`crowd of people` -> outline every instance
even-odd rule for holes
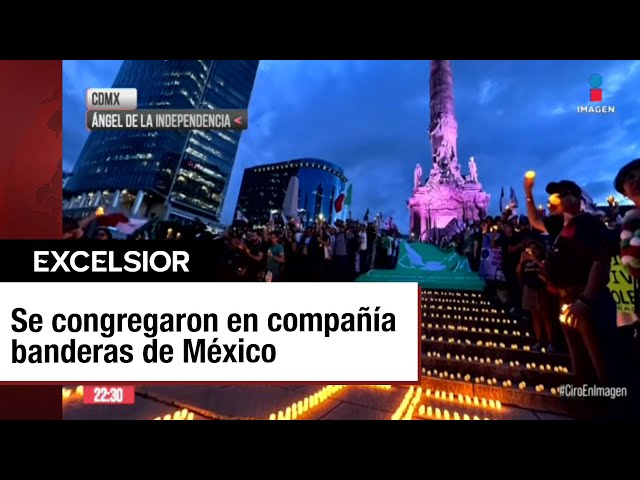
[[[332,281],[339,282],[350,281],[372,269],[383,269],[394,268],[399,252],[399,236],[397,232],[379,231],[375,223],[346,222],[338,221],[333,226],[323,222],[305,228],[291,220],[287,225],[276,226],[271,224],[257,230],[243,225],[229,229],[216,239],[216,256],[219,260],[216,279],[220,281]]]
[[[539,351],[569,351],[578,384],[617,386],[628,386],[636,414],[640,415],[638,396],[640,392],[640,302],[635,302],[635,315],[620,315],[609,287],[612,260],[620,258],[634,279],[634,297],[638,298],[637,280],[640,276],[640,160],[635,160],[621,169],[614,182],[615,189],[636,205],[622,217],[617,202],[610,201],[608,210],[595,209],[589,196],[573,181],[565,180],[549,183],[546,187],[548,202],[546,211],[538,208],[534,196],[535,175],[531,172],[524,179],[527,216],[517,216],[508,207],[503,215],[472,223],[453,241],[456,249],[467,256],[470,268],[485,277],[488,292],[508,310],[511,315],[531,321],[537,342],[533,349]]]
[[[210,240],[212,244],[212,254],[216,260],[216,269],[212,274],[213,281],[265,281],[269,282],[290,281],[332,281],[336,282],[351,281],[373,269],[394,269],[397,262],[400,248],[400,236],[398,230],[385,228],[376,222],[336,221],[333,226],[325,222],[318,222],[306,227],[302,226],[299,221],[292,219],[286,224],[273,222],[263,227],[255,227],[244,221],[236,221],[219,235],[212,235],[200,221],[183,233],[184,227],[169,226],[163,222],[157,222],[131,236],[137,240],[155,239],[168,240],[192,239],[199,240]],[[63,223],[63,239],[83,239],[106,240],[114,239],[112,229],[100,225],[100,218],[95,215],[91,215],[79,221],[66,218]]]
[[[623,385],[630,387],[636,402],[640,388],[640,301],[635,301],[635,315],[621,315],[608,287],[612,260],[617,256],[635,279],[640,279],[640,159],[623,166],[613,183],[616,190],[634,203],[634,207],[621,217],[617,203],[611,202],[608,213],[593,209],[589,198],[575,182],[566,180],[549,183],[545,188],[548,198],[547,211],[538,208],[534,196],[535,175],[525,175],[526,216],[517,216],[509,208],[500,216],[473,222],[464,230],[440,245],[443,249],[454,249],[468,258],[470,268],[485,278],[488,292],[502,303],[511,315],[531,321],[536,340],[533,350],[550,352],[569,351],[578,384]],[[285,225],[272,224],[256,229],[245,223],[235,224],[216,237],[199,224],[194,227],[191,238],[212,240],[218,267],[211,277],[217,281],[350,281],[372,269],[393,269],[397,265],[401,238],[396,230],[381,229],[375,222],[337,221],[333,226],[322,221],[306,227],[293,220]],[[113,239],[111,229],[99,226],[94,215],[77,222],[66,218],[64,222],[64,239]],[[136,235],[138,239],[153,238],[178,239],[180,234],[161,226]],[[634,296],[638,299],[638,281],[634,281]]]

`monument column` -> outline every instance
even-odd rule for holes
[[[455,118],[453,88],[453,79],[450,60],[431,60],[430,83],[430,137],[433,161],[440,169],[442,177],[448,183],[452,181],[459,184],[462,180],[457,165],[457,123]]]
[[[409,210],[410,212],[410,223],[409,234],[413,233],[414,231],[414,207],[410,206]]]
[[[421,242],[426,231],[428,235],[429,228],[428,217],[427,213],[426,208],[422,207],[421,210],[421,216],[420,241],[421,239]]]

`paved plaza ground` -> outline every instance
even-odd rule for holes
[[[76,395],[65,401],[64,420],[151,420],[173,414],[179,410],[186,409],[193,414],[193,420],[236,419],[251,419],[268,420],[271,414],[276,414],[320,390],[322,386],[308,386],[158,386],[138,387],[135,405],[109,406],[83,405],[80,397]],[[392,387],[388,390],[373,386],[346,386],[318,406],[299,416],[298,420],[389,420],[399,408],[408,392],[408,387]],[[435,413],[438,408],[442,419],[446,410],[452,420],[456,412],[462,420],[465,413],[471,418],[534,420],[555,419],[568,419],[557,415],[506,406],[499,410],[465,408],[455,403],[428,398],[423,394],[418,406],[425,405],[425,412],[420,416],[416,407],[413,419],[436,419]],[[432,415],[427,415],[429,405]]]

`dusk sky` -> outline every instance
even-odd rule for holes
[[[576,181],[600,204],[614,192],[612,185],[613,177],[624,163],[640,156],[640,61],[453,61],[455,107],[459,128],[458,147],[463,173],[468,173],[468,158],[474,155],[483,189],[492,195],[490,213],[497,214],[501,186],[508,198],[510,186],[515,188],[523,212],[522,178],[525,171],[532,169],[537,171],[537,203],[547,203],[543,188],[549,180],[567,178]],[[407,200],[412,194],[414,165],[421,162],[426,178],[430,169],[429,120],[429,61],[279,61],[261,61],[250,103],[249,129],[243,133],[223,211],[223,222],[229,222],[233,216],[244,169],[256,165],[307,157],[323,159],[341,166],[353,186],[353,216],[361,218],[367,209],[392,216],[402,231],[408,228]],[[65,170],[70,171],[75,163],[88,134],[85,125],[85,92],[87,88],[110,87],[122,61],[63,61],[63,154]],[[576,113],[577,106],[589,104],[589,78],[595,72],[603,77],[603,105],[614,105],[617,112],[603,115]]]

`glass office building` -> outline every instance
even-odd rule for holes
[[[124,131],[98,131],[90,133],[65,190],[68,208],[108,205],[127,211],[134,217],[155,217],[187,222],[196,218],[215,223],[219,219],[242,131],[145,131],[128,130]],[[124,62],[113,85],[114,88],[137,88],[139,109],[247,109],[259,62],[252,60],[167,60],[145,61],[129,60]]]
[[[245,169],[241,186],[236,210],[242,213],[248,221],[255,225],[264,225],[269,222],[272,215],[281,212],[290,178],[297,175],[299,182],[298,203],[299,215],[305,224],[309,224],[319,219],[332,223],[339,219],[345,220],[346,209],[335,212],[335,202],[341,193],[345,194],[347,181],[342,169],[333,163],[317,159],[305,158]]]

